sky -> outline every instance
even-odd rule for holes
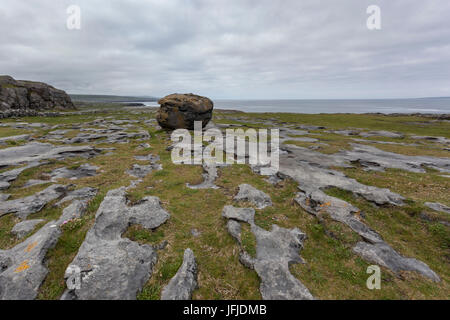
[[[22,1],[0,0],[0,74],[10,75],[17,79],[43,81],[71,93],[152,96],[161,97],[171,93],[195,93],[215,99],[342,99],[450,96],[450,1],[446,0],[239,0],[55,0]],[[381,10],[381,30],[368,30],[366,23],[370,15],[366,12],[368,5],[377,5]],[[67,29],[67,9],[71,4],[80,7],[80,29]]]

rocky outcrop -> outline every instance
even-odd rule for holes
[[[160,126],[167,129],[176,129],[183,128],[193,130],[195,121],[201,121],[204,128],[212,118],[213,102],[208,98],[192,94],[171,94],[159,100],[158,102],[161,106],[156,117]]]
[[[36,213],[42,210],[48,203],[61,197],[65,194],[67,190],[66,186],[56,184],[49,187],[42,191],[30,196],[23,198],[12,200],[5,201],[0,204],[0,217],[7,214],[12,213],[18,217],[22,219],[26,219],[30,214]]]
[[[22,146],[8,148],[0,150],[0,168],[25,163],[35,162],[43,160],[54,159],[60,160],[69,157],[81,157],[90,158],[101,153],[101,150],[88,146],[69,146],[61,147],[46,143],[33,142]]]
[[[222,213],[223,218],[229,219],[227,226],[232,236],[240,243],[240,226],[236,225],[241,222],[250,224],[251,230],[256,239],[256,258],[251,257],[241,246],[240,261],[244,266],[255,270],[261,280],[260,289],[263,300],[309,300],[314,299],[308,289],[295,277],[291,273],[288,266],[293,263],[304,263],[298,252],[303,248],[303,242],[306,238],[306,234],[302,232],[297,228],[289,229],[282,228],[276,225],[272,225],[271,231],[267,231],[257,226],[254,222],[255,209],[251,208],[236,208],[232,206],[225,206]]]
[[[67,92],[55,88],[45,83],[28,81],[18,81],[9,76],[0,76],[0,110],[23,109],[40,110],[61,109],[65,110],[70,109],[76,109],[70,98],[66,93]]]
[[[68,94],[49,85],[41,82],[25,81],[18,81],[9,76],[0,76],[0,110],[21,109],[41,110],[58,109],[75,109],[75,108]]]
[[[262,209],[268,206],[272,206],[272,202],[269,196],[265,193],[257,189],[250,185],[246,184],[239,185],[239,190],[238,194],[234,198],[234,200],[239,201],[246,201],[256,206],[257,209]]]
[[[128,299],[136,299],[136,295],[151,275],[153,267],[157,259],[156,249],[148,245],[142,245],[121,236],[129,226],[135,224],[140,225],[149,230],[155,229],[167,221],[169,215],[161,206],[159,198],[155,197],[145,197],[136,205],[130,206],[126,198],[126,187],[109,191],[97,211],[93,227],[89,230],[83,243],[80,248],[78,253],[67,270],[66,277],[71,274],[70,270],[80,270],[80,287],[71,288],[64,293],[62,299],[88,300],[107,299],[119,300]]]
[[[53,181],[57,181],[59,179],[69,179],[73,180],[86,177],[91,177],[97,175],[97,171],[100,167],[89,165],[91,164],[84,164],[75,169],[69,169],[65,167],[59,168],[56,169],[49,174],[46,175]]]
[[[193,291],[197,288],[197,265],[195,259],[194,254],[192,250],[188,248],[185,250],[184,255],[183,262],[181,266],[174,277],[170,281],[167,286],[163,288],[161,295],[161,300],[191,300]]]
[[[41,219],[35,219],[33,220],[28,220],[20,222],[15,225],[11,231],[11,233],[15,235],[19,239],[23,238],[32,231],[33,231],[36,226],[37,225],[45,220]]]
[[[450,214],[450,207],[447,206],[440,203],[425,202],[424,205],[431,209],[432,209],[439,212]]]
[[[55,221],[51,221],[30,237],[10,250],[0,250],[0,300],[31,300],[36,298],[38,290],[48,273],[48,269],[44,261],[47,252],[56,244],[61,232]]]

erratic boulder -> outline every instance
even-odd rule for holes
[[[201,121],[204,128],[212,118],[213,102],[208,98],[192,94],[171,94],[159,100],[158,102],[161,106],[157,114],[156,118],[160,126],[167,129],[178,129],[182,128],[191,130],[194,129],[194,121]]]
[[[69,96],[65,91],[57,89],[45,83],[28,81],[16,80],[9,76],[0,76],[0,111],[13,110],[11,109],[30,110],[69,109],[76,109]]]

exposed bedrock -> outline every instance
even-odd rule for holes
[[[170,281],[167,286],[163,288],[161,295],[161,300],[191,300],[193,291],[197,288],[197,265],[195,259],[194,254],[192,250],[188,248],[185,250],[184,255],[183,262],[181,266],[174,277]]]
[[[429,208],[434,210],[440,212],[448,214],[450,214],[450,207],[447,206],[440,203],[438,203],[426,202],[425,205],[426,206]]]
[[[33,220],[28,220],[20,222],[15,225],[11,231],[11,233],[15,235],[19,239],[23,238],[34,230],[34,228],[40,223],[45,221],[42,219],[35,219]]]
[[[272,206],[272,202],[269,196],[265,193],[257,189],[250,185],[246,184],[240,184],[239,187],[239,192],[234,198],[235,201],[247,201],[256,206],[257,209],[262,209],[269,206]]]
[[[96,214],[94,225],[88,232],[84,241],[80,248],[78,253],[66,271],[66,277],[70,276],[69,271],[78,268],[81,272],[81,280],[80,287],[65,292],[62,299],[96,300],[101,299],[136,299],[136,295],[151,275],[153,267],[157,259],[156,249],[148,245],[141,245],[121,236],[130,225],[138,224],[149,230],[155,229],[164,223],[169,219],[169,215],[161,206],[159,198],[155,197],[145,197],[138,204],[131,206],[127,203],[126,194],[126,187],[109,191],[102,202]]]
[[[33,235],[20,244],[9,250],[4,251],[0,249],[0,300],[31,300],[36,297],[40,286],[48,273],[48,269],[44,262],[45,255],[56,243],[60,234],[59,228],[55,224],[55,220],[48,223]]]
[[[49,272],[45,260],[46,254],[57,242],[61,233],[60,227],[68,218],[81,217],[86,211],[86,203],[74,202],[66,208],[60,218],[46,224],[34,234],[23,242],[8,250],[0,250],[0,300],[31,300],[37,297],[39,289]],[[29,220],[21,223],[35,225],[43,220]]]
[[[23,167],[14,169],[0,173],[0,190],[6,189],[9,188],[11,182],[17,179],[20,174],[24,171],[31,168],[36,167],[41,165],[41,163],[37,162],[33,162]]]
[[[79,200],[86,201],[91,199],[97,194],[98,190],[98,189],[90,187],[86,187],[84,188],[78,189],[70,191],[69,191],[65,194],[63,198],[56,203],[56,206],[60,206],[66,203],[67,202],[74,200]]]
[[[91,164],[84,164],[75,169],[69,169],[64,167],[56,169],[46,176],[48,176],[53,181],[55,181],[59,179],[65,178],[73,180],[81,178],[94,176],[97,175],[97,171],[100,167],[89,165]]]
[[[423,156],[410,156],[389,152],[383,151],[372,146],[361,145],[357,144],[352,144],[353,150],[345,150],[338,153],[334,156],[340,157],[350,162],[359,162],[360,164],[368,169],[382,171],[386,168],[391,168],[400,169],[412,172],[425,173],[426,171],[424,167],[428,167],[443,172],[450,172],[450,158],[443,158]]]
[[[241,247],[240,261],[245,266],[255,270],[261,280],[260,289],[263,300],[309,300],[314,299],[308,289],[296,278],[290,273],[289,266],[292,263],[304,263],[298,252],[303,248],[303,242],[307,236],[297,228],[289,229],[282,228],[276,225],[272,225],[271,231],[267,231],[257,226],[254,222],[255,209],[249,208],[236,208],[232,206],[225,206],[222,213],[223,218],[229,219],[228,224],[228,229],[233,237],[240,243],[240,227],[235,224],[240,222],[249,223],[251,227],[251,231],[254,235],[256,239],[256,257],[252,257]]]
[[[66,144],[87,143],[91,142],[100,143],[124,143],[128,142],[128,139],[141,139],[143,140],[151,138],[147,131],[133,132],[117,131],[117,129],[110,129],[108,130],[100,130],[100,132],[94,133],[79,133],[76,137],[67,139],[63,139],[62,142]],[[94,130],[93,128],[88,130]]]
[[[57,108],[64,109],[76,109],[69,96],[63,90],[59,90],[47,84],[39,82],[16,80],[9,76],[0,76],[0,110],[21,109],[44,110]]]
[[[0,150],[0,168],[8,166],[13,166],[19,164],[51,159],[64,159],[68,157],[81,157],[90,158],[101,153],[101,150],[88,146],[69,146],[61,147],[46,143],[33,142],[22,146],[8,148]]]
[[[55,184],[55,185],[50,186],[44,190],[33,195],[23,198],[12,200],[5,201],[0,203],[0,217],[7,214],[12,213],[18,217],[22,219],[26,219],[28,215],[38,212],[47,204],[52,201],[57,199],[65,195],[67,191],[67,187],[62,185]]]
[[[401,271],[415,271],[429,278],[435,282],[440,282],[440,277],[435,272],[430,269],[428,265],[423,262],[413,258],[408,258],[401,255],[383,241],[376,243],[361,242],[357,243],[353,249],[353,251],[368,261],[385,267],[397,273]]]
[[[193,185],[189,183],[186,184],[188,188],[193,189],[216,189],[220,188],[216,185],[215,186],[215,181],[218,177],[218,166],[217,166],[213,163],[209,163],[205,162],[203,165],[203,169],[204,173],[203,172],[202,176],[204,180],[203,182],[197,185]]]
[[[160,156],[155,156],[151,154],[149,154],[145,156],[135,156],[135,159],[139,161],[148,161],[150,164],[147,165],[133,164],[132,168],[126,171],[130,176],[137,178],[144,178],[150,173],[155,170],[162,170],[162,165],[158,163],[156,163],[160,160]]]
[[[334,154],[323,154],[309,149],[291,145],[284,145],[283,149],[289,152],[291,158],[295,158],[298,161],[302,161],[312,165],[326,168],[331,166],[344,167],[353,167],[352,163],[359,162],[362,166],[368,170],[383,171],[387,168],[402,169],[410,172],[425,173],[425,167],[433,168],[442,172],[450,172],[450,159],[446,158],[431,157],[425,156],[408,156],[390,152],[383,151],[372,146],[356,144],[352,144],[352,150],[344,150]]]
[[[353,250],[365,259],[372,262],[373,252],[379,252],[379,248],[384,248],[384,255],[378,255],[379,260],[384,259],[385,261],[382,265],[388,268],[395,266],[402,266],[407,267],[409,271],[416,271],[435,281],[439,281],[439,277],[423,262],[406,264],[403,262],[417,260],[403,257],[383,241],[382,237],[359,219],[355,214],[360,210],[343,200],[328,195],[323,191],[331,187],[336,187],[350,192],[378,205],[402,205],[404,198],[388,189],[383,189],[361,184],[355,180],[347,177],[341,172],[319,166],[315,163],[309,163],[300,157],[300,160],[291,154],[280,158],[280,166],[279,175],[291,178],[297,182],[301,191],[297,194],[295,201],[308,212],[318,217],[325,212],[329,214],[331,218],[345,224],[362,237],[368,243]],[[364,253],[363,250],[371,248],[370,253]],[[398,268],[393,268],[393,272],[398,272]],[[397,261],[395,265],[389,261]],[[330,160],[327,156],[323,158]]]

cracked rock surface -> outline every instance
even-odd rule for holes
[[[48,177],[50,177],[52,181],[55,181],[62,178],[67,178],[73,180],[81,178],[94,176],[97,175],[97,171],[100,167],[89,165],[91,164],[84,164],[75,169],[69,169],[64,167],[56,169],[49,174],[48,173]]]
[[[255,205],[258,209],[262,209],[269,206],[272,206],[272,202],[269,196],[265,193],[259,190],[248,184],[241,184],[239,187],[239,192],[234,198],[235,201],[247,201]]]
[[[407,267],[409,271],[415,271],[435,281],[439,281],[439,277],[424,263],[414,259],[404,257],[399,254],[386,243],[377,232],[369,227],[354,214],[360,210],[343,200],[328,195],[323,191],[330,187],[335,187],[349,191],[377,205],[386,205],[399,206],[403,205],[403,197],[388,190],[364,185],[359,183],[354,179],[349,178],[339,171],[329,169],[328,166],[348,166],[347,160],[339,155],[323,155],[307,149],[288,146],[289,153],[280,156],[280,167],[278,175],[291,178],[298,183],[299,192],[294,200],[304,209],[319,218],[323,212],[327,212],[331,218],[348,226],[366,241],[365,246],[357,245],[354,251],[368,261],[374,261],[374,252],[380,252],[380,248],[384,248],[382,256],[385,262],[383,265],[396,272],[397,267]],[[367,147],[369,151],[377,148]],[[397,261],[390,264],[386,261]],[[411,263],[411,261],[418,261],[418,263]],[[409,263],[405,264],[406,258]],[[346,153],[344,150],[341,154]]]
[[[426,206],[436,211],[444,213],[450,214],[450,207],[444,205],[440,203],[436,203],[426,202],[425,205]]]
[[[31,300],[36,298],[38,290],[48,273],[48,269],[44,262],[45,256],[49,249],[55,246],[61,232],[56,225],[56,220],[48,223],[33,235],[10,250],[0,250],[0,300]]]
[[[46,220],[40,219],[35,219],[33,220],[28,220],[20,222],[15,225],[11,231],[12,234],[16,235],[19,239],[23,238],[27,235],[33,231],[36,226],[37,225]]]
[[[157,228],[168,220],[169,215],[161,206],[158,197],[146,197],[139,203],[133,206],[127,205],[126,192],[126,187],[109,191],[102,202],[96,214],[94,226],[88,231],[85,239],[71,265],[81,269],[81,285],[79,289],[67,290],[61,299],[95,300],[100,299],[136,299],[136,295],[151,275],[153,267],[157,259],[157,251],[149,245],[141,245],[121,236],[130,225],[137,224],[149,230]]]
[[[170,281],[167,286],[164,287],[161,294],[161,300],[191,300],[193,291],[197,288],[197,266],[194,255],[193,251],[190,249],[186,249],[184,253],[183,263],[175,275]]]
[[[23,198],[12,200],[5,201],[0,204],[0,217],[7,214],[12,213],[18,217],[25,220],[27,216],[33,213],[39,212],[48,203],[61,197],[65,194],[67,190],[66,186],[56,184],[51,186],[50,186],[44,190],[33,195]]]
[[[256,239],[256,257],[252,258],[249,254],[241,249],[240,260],[243,265],[253,269],[256,271],[261,280],[260,289],[263,300],[309,300],[314,299],[308,289],[296,278],[290,273],[289,266],[292,263],[304,263],[298,253],[302,248],[306,235],[297,228],[289,229],[282,228],[276,225],[272,225],[271,231],[267,231],[257,226],[254,222],[255,211],[251,208],[236,208],[232,206],[225,206],[221,215],[231,221],[249,223],[251,227],[251,231],[254,235]],[[240,228],[233,222],[228,228],[234,238],[240,243]]]
[[[21,146],[8,148],[0,150],[0,167],[11,166],[23,163],[36,162],[36,161],[52,159],[63,159],[69,157],[82,156],[80,157],[90,158],[99,154],[101,151],[89,146],[65,146],[63,147],[57,146],[47,143],[32,142]]]

